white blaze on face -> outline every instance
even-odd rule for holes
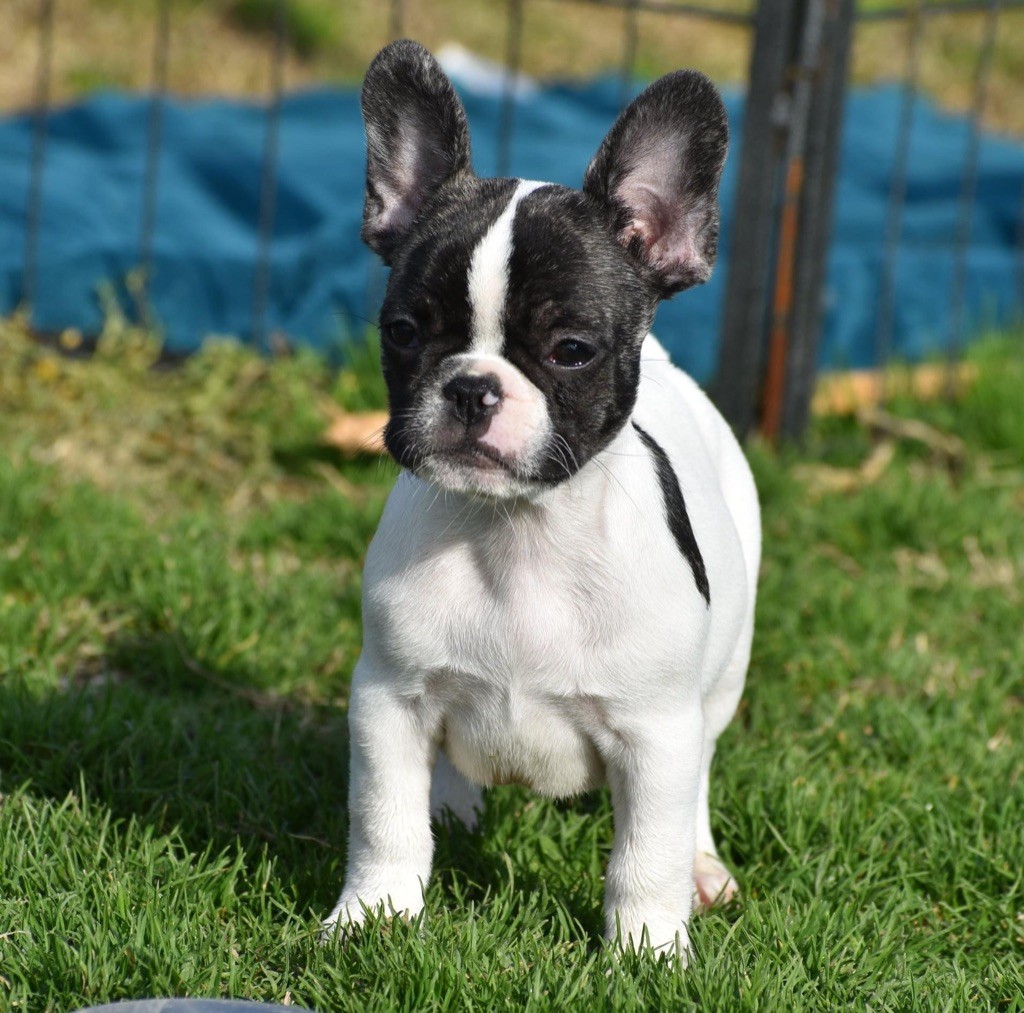
[[[508,273],[513,241],[513,222],[519,202],[530,193],[546,184],[541,182],[524,180],[519,182],[506,208],[481,239],[473,253],[468,276],[468,288],[473,330],[471,352],[482,354],[500,355],[504,342],[503,316],[508,289]]]
[[[477,245],[471,258],[468,281],[472,333],[469,350],[450,359],[454,372],[445,371],[445,380],[438,385],[430,425],[451,426],[441,389],[450,376],[486,375],[497,379],[501,394],[485,394],[485,403],[494,410],[484,431],[477,438],[480,445],[500,456],[519,476],[527,476],[542,463],[549,450],[552,429],[545,395],[521,370],[501,354],[505,342],[504,315],[509,283],[509,266],[513,244],[513,223],[520,200],[546,183],[520,180],[508,204]],[[443,453],[430,467],[434,478],[450,488],[480,491],[499,496],[520,495],[530,485],[506,470],[468,470],[456,463],[445,460]]]

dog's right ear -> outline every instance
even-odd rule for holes
[[[649,272],[663,299],[709,278],[716,258],[719,228],[718,192],[728,144],[728,117],[719,92],[710,80],[697,71],[677,71],[654,82],[622,112],[585,172],[583,190],[613,211],[618,242],[633,253]]]
[[[465,111],[452,85],[432,55],[415,41],[401,40],[388,45],[376,56],[366,75],[362,90],[362,107],[367,143],[367,175],[361,238],[388,263],[425,204],[445,182],[461,175],[472,175],[469,137]]]

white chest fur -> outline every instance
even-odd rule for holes
[[[382,664],[401,684],[403,694],[417,701],[436,738],[458,769],[479,784],[519,781],[548,794],[565,795],[587,789],[604,779],[595,741],[607,731],[606,703],[639,691],[622,675],[642,665],[650,682],[641,692],[655,691],[662,680],[678,676],[679,657],[699,651],[706,628],[704,601],[686,586],[685,566],[672,549],[667,531],[620,528],[628,537],[622,539],[589,523],[603,511],[562,510],[549,503],[511,510],[490,504],[444,503],[431,489],[408,476],[394,493],[403,523],[392,527],[387,516],[367,564],[366,625]],[[636,551],[649,561],[643,570],[623,564]],[[693,621],[664,623],[666,607],[680,620],[689,612]]]

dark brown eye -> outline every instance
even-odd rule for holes
[[[382,329],[384,338],[387,343],[398,349],[405,350],[411,350],[419,347],[419,337],[417,327],[407,320],[399,320],[384,325]]]
[[[585,342],[575,339],[567,339],[558,343],[548,355],[547,361],[553,364],[568,368],[576,368],[584,366],[596,356],[596,350]]]

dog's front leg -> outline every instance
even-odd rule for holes
[[[664,714],[630,715],[628,721],[616,723],[614,741],[605,758],[614,811],[614,845],[607,869],[605,907],[607,937],[625,948],[649,945],[657,951],[676,954],[685,966],[688,946],[687,926],[692,906],[697,807],[701,765],[703,718],[698,700],[692,705]]]
[[[435,748],[421,708],[398,694],[361,661],[354,678],[349,717],[351,752],[349,796],[349,838],[345,884],[337,904],[324,923],[324,935],[364,922],[366,908],[411,917],[423,908],[423,892],[430,874],[433,846],[429,813],[430,780]]]

